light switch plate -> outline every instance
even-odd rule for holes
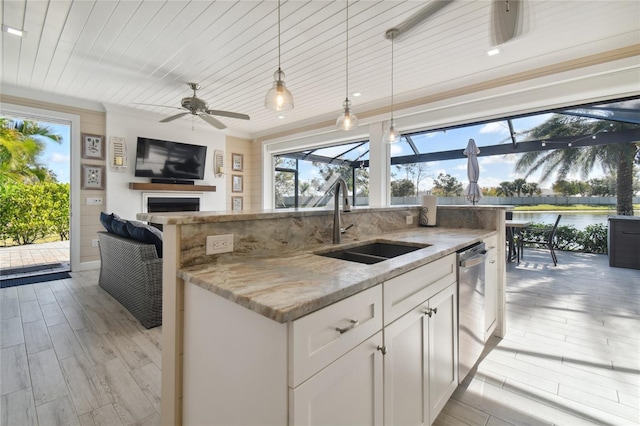
[[[413,216],[409,215],[407,215],[406,218],[406,224],[409,225],[413,224]]]
[[[102,205],[103,203],[103,198],[101,197],[87,197],[86,200],[86,205]]]

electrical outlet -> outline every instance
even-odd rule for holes
[[[413,224],[413,216],[409,215],[407,215],[406,218],[406,224],[409,225]]]
[[[102,197],[89,197],[87,198],[86,199],[86,205],[101,205],[103,204],[103,200]]]
[[[225,234],[221,235],[217,235],[207,236],[206,243],[206,255],[218,254],[222,253],[233,252],[233,246],[234,238],[233,234]]]
[[[99,239],[92,239],[92,247],[99,247]]]

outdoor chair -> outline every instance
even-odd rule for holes
[[[521,235],[517,242],[518,260],[525,257],[523,249],[525,243],[533,245],[546,246],[550,251],[551,256],[555,266],[557,266],[557,258],[554,247],[557,228],[562,215],[559,214],[553,226],[547,226],[542,229],[542,237],[538,234],[535,236]]]

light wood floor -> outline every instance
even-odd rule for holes
[[[436,421],[436,425],[522,425],[526,424],[603,425],[632,425],[640,423],[640,271],[608,267],[606,256],[582,255],[559,252],[559,267],[553,267],[547,251],[526,250],[524,262],[508,265],[508,334],[503,340],[494,339],[474,372],[463,382]],[[1,289],[0,365],[1,425],[115,425],[126,424],[159,425],[160,387],[161,327],[145,330],[113,299],[97,286],[97,270],[73,274],[73,279]]]
[[[507,335],[502,339],[492,339],[476,369],[458,388],[436,421],[435,425],[636,425],[640,424],[640,270],[609,268],[607,256],[558,252],[558,266],[554,268],[549,252],[544,250],[525,249],[525,259],[519,264],[509,264],[507,268]]]

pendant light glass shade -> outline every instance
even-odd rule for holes
[[[279,68],[274,74],[274,79],[273,86],[267,93],[265,100],[265,107],[274,111],[281,111],[290,110],[294,108],[293,100],[293,96],[287,88],[284,80],[285,76],[284,72]]]
[[[343,113],[338,118],[336,122],[336,127],[341,130],[347,131],[357,126],[357,116],[353,113],[352,113],[350,108],[351,104],[348,97],[349,63],[349,43],[348,45],[349,37],[348,29],[349,30],[348,22],[349,18],[348,9],[348,0],[347,0],[346,5],[346,48],[345,52],[346,58],[346,98],[343,104]]]
[[[386,143],[390,144],[399,143],[401,140],[401,134],[396,128],[394,119],[391,119],[390,122],[389,129],[384,133],[383,137],[383,141]]]
[[[286,88],[285,80],[285,75],[280,66],[281,52],[281,44],[280,35],[281,37],[280,24],[281,20],[280,13],[280,0],[278,0],[278,69],[274,73],[274,79],[273,86],[267,93],[265,99],[265,107],[274,111],[280,111],[291,110],[294,106],[292,93]]]
[[[344,110],[341,116],[336,120],[336,126],[338,129],[347,131],[357,126],[357,116],[351,112],[350,108],[351,102],[347,99],[343,103]]]
[[[388,144],[399,143],[401,140],[401,136],[400,132],[396,128],[395,121],[393,117],[394,97],[394,39],[398,34],[398,30],[394,28],[387,31],[385,35],[386,38],[391,40],[391,51],[392,55],[391,68],[391,117],[389,125],[389,129],[384,133],[383,138],[383,142]]]

